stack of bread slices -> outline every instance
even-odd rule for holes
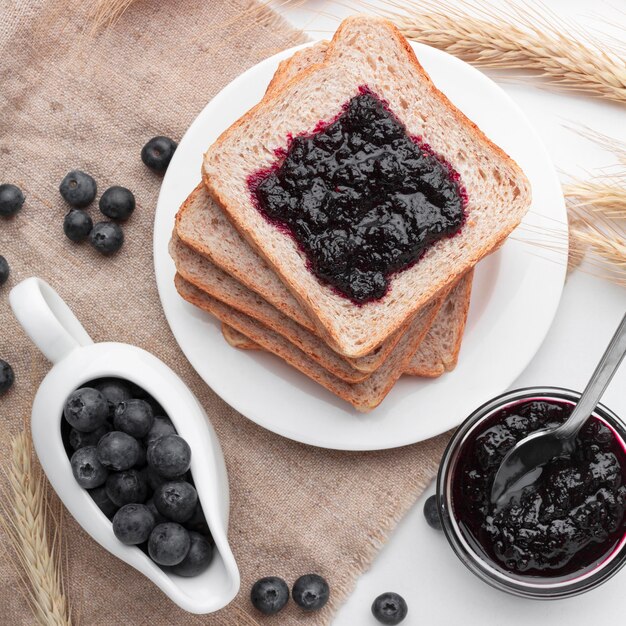
[[[187,301],[220,319],[225,340],[235,348],[268,350],[361,411],[371,410],[382,401],[402,374],[435,378],[456,367],[470,301],[474,265],[497,248],[519,223],[530,205],[530,186],[521,169],[438,91],[419,63],[408,43],[391,23],[376,18],[356,17],[344,21],[331,42],[321,42],[299,51],[279,65],[262,101],[222,134],[208,150],[203,161],[202,180],[179,209],[169,250],[178,269],[175,280],[178,293]],[[249,187],[250,176],[273,166],[292,137],[313,132],[320,120],[333,120],[363,85],[379,96],[405,127],[408,135],[420,137],[457,172],[467,195],[464,225],[456,236],[439,240],[414,264],[392,276],[388,292],[380,299],[358,305],[319,280],[310,270],[304,253],[290,235],[266,219],[256,204]]]

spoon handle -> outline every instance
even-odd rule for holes
[[[625,314],[611,341],[594,372],[574,410],[564,425],[558,429],[560,438],[566,438],[575,436],[597,405],[601,397],[619,366],[626,353],[626,314]]]

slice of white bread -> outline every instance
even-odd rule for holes
[[[255,319],[293,343],[313,360],[342,380],[354,383],[365,379],[371,374],[354,368],[347,358],[341,356],[329,348],[323,341],[282,313],[257,294],[204,258],[188,248],[174,235],[170,241],[169,250],[176,266],[177,271],[187,282],[225,304]]]
[[[233,227],[220,209],[210,197],[204,185],[200,184],[185,201],[177,213],[175,231],[177,237],[189,248],[208,260],[214,265],[259,295],[283,314],[295,321],[309,331],[318,336],[323,337],[308,315],[274,272],[252,249]],[[350,360],[353,367],[365,372],[373,372],[382,364],[398,342],[406,325],[391,336],[370,354]]]
[[[190,195],[181,208],[177,220],[178,233],[188,244],[224,270],[234,272],[242,282],[277,308],[315,334],[315,329],[310,319],[290,293],[276,277],[274,273],[237,233],[219,209],[213,202],[202,185]],[[266,92],[270,93],[280,87],[308,66],[323,59],[328,42],[320,42],[297,52],[288,59],[281,62]],[[430,331],[423,343],[431,346],[426,357],[419,349],[412,361],[411,371],[416,375],[434,376],[443,372],[438,355],[447,349],[430,336]],[[215,297],[232,304],[232,299],[220,297],[198,274],[198,269],[185,266],[197,264],[188,254],[180,255],[175,260],[179,271],[186,279]],[[387,342],[372,355],[353,364],[363,371],[373,371],[380,366],[392,348],[392,343]],[[464,328],[445,328],[446,323],[457,323],[459,319],[441,312],[436,319],[439,337],[460,337]],[[448,298],[464,296],[467,300],[463,303],[446,301],[444,309],[468,309],[471,286],[471,278],[467,288],[463,290],[456,288]],[[267,324],[267,320],[251,315]],[[454,340],[455,346],[461,343]]]
[[[439,92],[419,64],[411,48],[395,27],[386,21],[367,17],[345,19],[330,45],[323,61],[303,71],[279,90],[271,94],[228,129],[206,153],[203,164],[203,177],[209,191],[250,244],[266,259],[338,351],[352,357],[368,354],[405,323],[417,311],[495,248],[520,222],[530,203],[530,184],[517,165]],[[391,110],[405,125],[409,134],[419,136],[458,171],[468,194],[467,221],[458,236],[441,240],[429,249],[419,262],[393,277],[390,291],[381,300],[358,307],[318,281],[309,270],[295,242],[264,219],[254,205],[246,183],[250,175],[273,164],[277,150],[286,147],[289,136],[310,132],[322,120],[331,120],[364,84],[388,102]]]
[[[292,343],[255,320],[219,301],[193,286],[177,274],[175,278],[175,285],[180,295],[188,302],[215,316],[219,320],[235,329],[266,350],[276,355],[342,399],[350,403],[358,410],[364,412],[371,410],[380,404],[402,374],[420,342],[421,342],[442,303],[442,298],[437,298],[422,309],[412,322],[409,330],[402,337],[397,348],[383,366],[363,382],[352,384],[340,380],[312,360]]]
[[[409,364],[405,373],[409,375],[434,378],[454,369],[457,363],[468,314],[473,280],[473,269],[460,279],[450,292],[423,341]]]

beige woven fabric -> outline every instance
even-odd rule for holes
[[[230,476],[232,510],[229,537],[242,574],[242,589],[234,604],[214,615],[199,617],[183,613],[146,579],[101,549],[70,519],[64,531],[69,544],[69,595],[82,625],[252,624],[266,621],[251,608],[247,594],[254,579],[276,573],[292,583],[298,575],[317,571],[331,582],[331,604],[318,615],[304,615],[293,604],[271,623],[290,626],[326,624],[391,531],[435,473],[445,437],[416,446],[382,453],[350,454],[305,447],[264,431],[230,409],[200,380],[179,350],[162,313],[154,281],[151,250],[153,214],[161,179],[143,166],[138,155],[145,140],[159,133],[179,138],[203,106],[221,88],[248,67],[276,51],[303,39],[266,10],[243,15],[251,7],[246,0],[138,0],[111,30],[92,39],[82,32],[87,22],[75,2],[55,0],[4,0],[0,5],[0,181],[20,184],[28,200],[17,218],[0,221],[0,250],[12,267],[11,281],[0,290],[0,356],[12,362],[18,378],[13,389],[0,400],[0,462],[6,463],[9,437],[19,428],[48,365],[19,328],[10,311],[7,296],[12,284],[36,274],[50,282],[69,303],[94,339],[130,342],[153,352],[176,370],[197,394],[214,425],[223,447]],[[125,227],[126,241],[121,252],[111,259],[100,257],[86,245],[72,245],[61,233],[65,207],[57,191],[60,179],[73,167],[93,173],[101,191],[113,183],[130,187],[137,197],[137,209]],[[4,556],[0,561],[2,622],[16,626],[34,623],[14,572]],[[99,213],[96,204],[89,209],[96,222]]]

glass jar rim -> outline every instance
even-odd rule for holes
[[[451,488],[455,464],[463,444],[480,423],[507,405],[522,400],[540,397],[576,403],[580,397],[580,393],[569,389],[557,387],[527,387],[506,392],[488,401],[474,411],[456,430],[443,455],[437,479],[437,502],[444,533],[454,552],[464,565],[485,582],[496,588],[518,596],[537,599],[559,599],[576,595],[592,589],[609,579],[626,564],[626,534],[622,539],[617,548],[595,568],[566,580],[552,581],[548,579],[518,577],[492,566],[478,551],[474,550],[463,534],[452,514],[453,501]],[[609,426],[624,444],[626,453],[626,426],[615,413],[600,403],[593,413]]]

